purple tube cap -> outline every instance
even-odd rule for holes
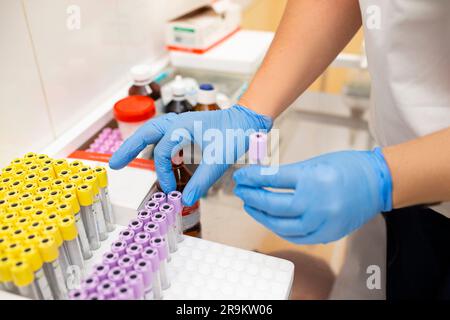
[[[108,265],[110,269],[117,266],[118,265],[118,261],[120,257],[120,255],[116,252],[106,252],[103,256],[103,264]]]
[[[125,252],[127,245],[127,244],[125,241],[121,240],[117,240],[111,244],[111,251],[114,253],[118,253],[119,255],[123,255]]]
[[[125,284],[120,286],[115,289],[115,298],[119,300],[133,300],[134,298],[134,292],[132,288],[129,285]]]
[[[144,231],[150,234],[151,238],[156,237],[162,236],[161,235],[159,228],[159,224],[158,224],[154,222],[148,222],[144,227]]]
[[[134,296],[134,298],[138,300],[143,298],[144,294],[144,283],[143,275],[140,273],[133,270],[128,273],[125,278],[125,283],[130,286],[133,290]]]
[[[87,300],[105,300],[105,298],[103,294],[97,292],[93,292],[95,293],[91,293],[88,297]]]
[[[116,286],[123,284],[125,276],[126,276],[126,271],[120,267],[113,267],[108,273],[108,279],[116,284]]]
[[[136,260],[135,259],[135,258],[129,255],[125,254],[120,258],[118,262],[118,266],[127,270],[131,270]]]
[[[119,239],[124,241],[128,244],[132,243],[135,235],[135,232],[129,228],[127,228],[123,230],[119,233]]]
[[[134,270],[141,273],[143,277],[144,281],[144,286],[146,287],[150,286],[152,282],[152,278],[153,274],[151,262],[148,260],[143,259],[139,259],[134,265]]]
[[[152,201],[147,202],[145,206],[145,209],[150,211],[151,213],[158,212],[159,210],[159,203],[155,201],[150,200]]]
[[[163,237],[157,237],[151,239],[150,244],[152,247],[158,250],[158,255],[161,261],[167,259],[168,255],[167,246]]]
[[[143,251],[143,246],[140,244],[135,243],[131,243],[127,248],[126,251],[127,255],[128,255],[135,258],[136,260],[140,258]]]
[[[136,233],[142,231],[143,227],[143,222],[137,219],[133,219],[129,221],[128,228],[132,230]]]
[[[159,270],[159,266],[160,262],[159,254],[157,249],[150,246],[146,247],[145,247],[143,252],[142,254],[142,258],[151,262],[152,267],[152,271],[155,272]]]
[[[108,280],[104,280],[99,284],[97,288],[97,292],[102,294],[106,299],[110,299],[114,297],[114,291],[116,287],[116,284],[112,281]]]
[[[167,214],[160,212],[157,213],[155,213],[151,220],[159,225],[159,230],[161,235],[164,236],[166,233],[167,235],[168,227]]]
[[[107,273],[108,273],[110,269],[108,265],[100,264],[96,264],[98,265],[95,265],[93,270],[94,270],[93,274],[98,278],[99,282],[106,279],[107,277]]]
[[[143,222],[144,224],[150,221],[152,216],[152,212],[149,210],[142,210],[138,212],[137,219]]]
[[[177,213],[181,210],[182,206],[182,193],[178,191],[171,191],[167,196],[167,202],[173,205]]]
[[[69,292],[69,299],[72,300],[86,300],[88,296],[86,291],[82,289],[74,289]]]
[[[175,210],[174,206],[168,203],[166,203],[161,206],[160,207],[160,211],[161,213],[165,213],[167,217],[169,225],[173,225],[175,222],[176,217],[175,214]]]
[[[155,193],[151,196],[151,200],[159,203],[160,204],[165,202],[166,201],[166,197],[165,193],[161,192],[157,192]]]
[[[151,238],[151,237],[150,233],[145,231],[145,225],[144,227],[144,231],[142,231],[135,235],[134,242],[143,246],[144,247],[148,245]]]

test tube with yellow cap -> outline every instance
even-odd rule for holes
[[[78,232],[76,227],[75,220],[73,216],[67,215],[68,216],[61,217],[58,222],[59,229],[64,240],[63,244],[64,248],[68,255],[69,261],[70,266],[78,266],[82,274],[84,271],[84,260],[80,241],[78,236]]]
[[[79,174],[83,176],[89,175],[93,174],[93,171],[91,167],[86,165],[84,165],[79,168],[78,173]]]
[[[57,200],[61,197],[62,193],[62,191],[57,189],[55,189],[51,190],[47,195],[47,199],[48,198],[51,200]]]
[[[60,178],[56,179],[52,181],[52,185],[51,185],[53,190],[62,190],[64,186],[64,184],[65,184],[63,179],[58,179]]]
[[[9,188],[11,190],[15,190],[19,192],[19,194],[24,185],[24,182],[21,180],[14,180],[14,181],[10,183]]]
[[[38,250],[35,246],[31,245],[25,245],[23,249],[22,248],[21,258],[28,263],[32,270],[34,274],[34,282],[37,288],[39,299],[46,300],[52,300],[54,299],[48,282],[43,269],[43,261],[40,255]]]
[[[90,185],[92,189],[93,193],[93,202],[92,206],[94,211],[94,215],[97,221],[97,225],[99,233],[100,240],[102,241],[106,240],[108,236],[106,226],[105,215],[104,215],[101,203],[100,192],[98,181],[96,175],[86,175],[84,178],[84,182]]]
[[[100,197],[106,224],[107,230],[108,232],[112,232],[115,228],[115,219],[109,195],[108,186],[108,180],[107,173],[105,168],[100,166],[93,169],[97,177],[100,190]]]
[[[27,182],[34,183],[38,183],[39,177],[38,173],[36,172],[30,172],[32,173],[28,173],[25,177],[25,181]]]
[[[17,169],[21,169],[23,167],[24,159],[20,158],[15,158],[17,159],[13,159],[10,163],[10,166],[17,170]]]
[[[37,155],[37,154],[33,152],[30,152],[26,153],[23,157],[23,159],[34,159],[32,160],[36,159]]]
[[[79,169],[83,166],[83,163],[80,161],[76,160],[72,162],[69,165],[70,170],[75,174],[78,173]]]
[[[53,178],[51,176],[47,175],[41,175],[38,181],[39,186],[44,187],[50,187]]]
[[[22,205],[28,205],[32,203],[32,194],[28,192],[24,192],[20,195],[19,200]]]
[[[36,191],[36,195],[40,195],[46,197],[49,192],[50,192],[50,188],[46,186],[39,186]]]
[[[62,300],[66,298],[67,292],[67,288],[65,283],[64,276],[59,263],[58,258],[59,253],[57,245],[55,239],[52,237],[43,237],[40,241],[38,247],[39,252],[44,262],[43,266],[44,272],[51,290],[53,297],[58,300]]]
[[[6,166],[8,167],[4,167],[1,172],[2,173],[2,177],[6,178],[7,177],[11,177],[13,174],[15,170],[16,169],[12,166]]]
[[[6,255],[2,255],[4,256],[0,256],[0,281],[3,285],[3,289],[11,293],[18,293],[17,287],[15,286],[11,273],[11,267],[13,263],[13,259]]]
[[[61,199],[62,203],[59,205],[58,210],[60,217],[73,216],[78,233],[77,237],[78,237],[80,243],[83,256],[84,259],[87,260],[91,258],[93,254],[91,250],[85,227],[82,218],[81,219],[80,205],[78,200],[76,194],[68,192],[62,195]],[[76,191],[76,188],[72,190],[72,191]]]
[[[42,209],[44,208],[44,205],[47,200],[47,199],[44,195],[40,194],[38,194],[34,196],[32,200],[32,204],[35,208]]]
[[[34,160],[38,163],[40,164],[46,162],[44,161],[50,160],[49,156],[45,154],[40,154],[36,155]]]
[[[68,255],[63,244],[63,240],[62,235],[57,224],[46,224],[42,230],[42,234],[44,237],[49,236],[54,238],[58,249],[58,260],[64,275],[65,280],[67,280],[70,274],[70,268],[69,270],[70,263]],[[58,220],[56,218],[56,223]]]
[[[31,193],[32,194],[36,193],[37,188],[39,187],[37,182],[29,182],[25,181],[25,183],[22,189],[23,192]]]
[[[77,195],[79,200],[80,208],[81,215],[89,242],[91,250],[97,250],[100,246],[100,242],[99,229],[97,225],[97,220],[95,216],[95,212],[93,209],[93,202],[94,194],[91,186],[87,184],[83,184],[77,187]]]
[[[60,172],[65,170],[69,170],[69,165],[66,159],[57,159],[52,161],[54,162],[52,163],[54,171],[58,177],[60,176]]]
[[[34,274],[29,264],[23,260],[18,260],[12,263],[11,270],[11,274],[13,281],[15,285],[18,289],[19,294],[25,297],[27,297],[33,300],[36,300],[40,299],[39,291],[37,286],[35,282]]]
[[[61,170],[58,174],[58,178],[66,182],[70,180],[69,179],[72,174],[72,172],[68,169],[63,169],[65,170]]]

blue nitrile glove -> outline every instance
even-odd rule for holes
[[[176,189],[175,178],[172,171],[171,158],[184,145],[190,144],[193,140],[203,151],[203,157],[202,162],[185,188],[183,194],[183,202],[187,205],[193,205],[201,196],[205,194],[214,182],[221,177],[228,167],[244,154],[248,147],[248,135],[243,134],[247,130],[266,131],[271,129],[272,121],[270,117],[260,115],[251,110],[239,105],[236,105],[229,109],[217,111],[189,112],[178,114],[172,113],[160,116],[147,122],[122,144],[120,148],[114,153],[109,162],[111,169],[119,169],[124,167],[132,160],[149,144],[156,144],[154,151],[155,166],[160,185],[164,192],[169,192]],[[243,142],[239,147],[231,147],[225,144],[219,144],[230,134],[236,134],[236,129],[243,129],[237,133]],[[212,146],[217,146],[214,151],[215,160],[204,156],[211,154]],[[187,140],[183,135],[191,139]],[[235,143],[237,139],[232,139]],[[178,136],[181,132],[182,136]]]
[[[375,151],[346,151],[326,154],[302,162],[280,166],[278,172],[273,175],[260,175],[261,167],[256,165],[243,168],[235,172],[234,179],[237,183],[235,194],[243,200],[245,210],[256,220],[286,240],[299,244],[308,244],[325,243],[339,239],[357,229],[380,212],[386,212],[392,210],[392,185],[390,172],[380,149],[376,147]],[[288,189],[282,192],[268,191],[266,187],[281,189]]]

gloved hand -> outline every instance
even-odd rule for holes
[[[261,166],[248,166],[235,172],[234,179],[237,183],[235,194],[243,200],[245,210],[256,220],[286,240],[299,244],[308,244],[325,243],[339,239],[357,229],[380,212],[386,212],[392,210],[392,183],[389,169],[379,148],[372,151],[346,151],[326,154],[302,162],[280,166],[278,173],[271,175],[260,175]],[[282,192],[268,191],[265,187],[287,189]]]
[[[112,169],[119,169],[124,167],[132,160],[149,144],[156,144],[154,151],[154,158],[156,171],[160,185],[164,192],[169,192],[176,189],[175,178],[172,171],[171,158],[185,145],[190,144],[193,140],[203,151],[203,160],[186,186],[183,193],[183,202],[188,206],[192,205],[204,194],[215,181],[221,177],[228,167],[238,159],[248,149],[248,131],[245,136],[244,132],[252,129],[256,131],[263,130],[267,131],[271,129],[272,121],[270,117],[260,115],[251,110],[239,105],[236,105],[229,109],[217,111],[193,112],[178,114],[172,113],[160,116],[147,122],[134,133],[131,137],[126,140],[110,159],[109,164]],[[239,134],[239,139],[234,139],[234,147],[224,143],[227,136],[227,132],[233,134]],[[207,158],[205,158],[205,148],[207,148]],[[237,142],[240,138],[242,143]],[[212,151],[213,155],[208,157]]]

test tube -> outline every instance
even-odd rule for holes
[[[64,280],[64,276],[58,261],[58,249],[55,240],[51,237],[44,237],[40,242],[38,247],[41,256],[44,262],[43,266],[45,275],[49,284],[53,297],[58,300],[62,300],[66,298],[67,291],[66,290],[66,286]]]
[[[91,250],[97,250],[100,246],[100,239],[99,230],[97,225],[97,221],[95,217],[95,212],[93,209],[93,191],[91,186],[87,184],[83,184],[77,187],[77,195],[79,200],[81,216],[87,236],[89,244]]]
[[[118,260],[120,259],[120,255],[117,253],[110,252],[106,252],[103,256],[103,261],[102,259],[103,264],[108,265],[110,269],[115,267],[118,266]]]
[[[151,239],[151,237],[150,233],[143,231],[142,231],[135,235],[134,240],[135,243],[140,245],[144,247],[148,246]]]
[[[177,245],[178,241],[177,240],[177,235],[176,218],[175,207],[172,205],[168,203],[164,203],[160,208],[160,212],[166,214],[168,227],[167,238],[170,253],[176,252],[178,248]]]
[[[127,272],[133,270],[133,266],[136,260],[132,256],[125,254],[120,258],[118,262],[118,266],[125,270]]]
[[[48,282],[43,269],[43,261],[38,251],[35,247],[31,246],[26,246],[22,251],[21,257],[26,261],[27,261],[31,268],[34,273],[34,281],[36,285],[38,293],[39,299],[48,300],[53,300],[54,298],[52,293]]]
[[[143,278],[144,286],[144,299],[147,300],[154,300],[153,288],[152,283],[153,285],[153,277],[152,266],[150,261],[143,259],[137,260],[134,266],[134,270],[142,274]]]
[[[182,205],[182,196],[181,192],[177,191],[171,191],[167,196],[167,203],[172,204],[175,210],[176,222],[175,228],[177,237],[177,242],[179,242],[183,241],[184,237],[183,236],[182,215],[183,206]]]
[[[148,222],[150,223],[145,224],[144,229],[144,231],[150,234],[151,238],[158,237],[162,236],[161,235],[159,230],[159,226],[157,223],[153,222]]]
[[[4,255],[0,257],[0,282],[2,283],[5,290],[11,293],[18,293],[18,290],[13,281],[12,275],[11,272],[11,268],[13,263],[12,259],[5,255]]]
[[[252,133],[249,137],[249,157],[250,163],[257,164],[262,164],[265,160],[267,157],[267,134],[266,134],[262,132],[254,132],[256,133]]]
[[[100,190],[100,195],[104,216],[106,223],[106,227],[108,232],[112,232],[115,228],[115,219],[109,194],[108,185],[108,179],[106,169],[103,167],[95,167],[94,171],[98,179]]]
[[[149,222],[151,221],[152,213],[150,210],[140,210],[138,213],[137,218],[138,220],[142,221],[144,225]]]
[[[125,270],[120,267],[113,267],[108,273],[108,280],[109,280],[115,283],[116,286],[120,286],[120,285],[124,284],[124,280],[127,273]]]
[[[14,283],[18,289],[19,294],[25,297],[27,297],[33,300],[37,300],[40,298],[38,288],[34,280],[34,274],[29,264],[22,260],[14,262],[11,268],[11,273]]]
[[[76,193],[66,193],[61,197],[62,201],[66,201],[69,205],[74,218],[78,234],[77,235],[81,248],[84,260],[90,259],[93,255],[93,254],[90,248],[89,242],[82,218],[81,217],[81,210],[80,205],[76,196]],[[67,214],[61,213],[59,214],[63,217],[70,213],[68,208],[64,207],[64,203],[59,206],[58,210],[65,210]]]
[[[116,287],[115,283],[109,280],[104,280],[104,281],[100,283],[100,284],[97,288],[98,293],[99,293],[106,299],[112,299],[114,296],[114,292],[116,288]]]
[[[142,300],[144,297],[144,281],[143,277],[141,273],[134,271],[130,271],[126,276],[124,281],[132,288],[133,292],[133,296],[135,300]]]
[[[133,300],[134,298],[134,293],[132,287],[127,284],[123,284],[115,289],[115,293],[114,294],[116,299],[119,300]]]
[[[135,231],[133,232],[137,233],[143,230],[143,222],[137,219],[133,219],[129,221],[128,227],[129,229]]]
[[[83,276],[84,271],[84,261],[80,241],[79,239],[74,217],[70,216],[66,216],[59,219],[58,224],[63,240],[64,240],[63,244],[64,248],[67,253],[69,260],[69,265],[73,266],[77,266]]]
[[[70,267],[70,261],[67,253],[63,244],[63,238],[59,229],[56,224],[51,224],[45,226],[42,231],[43,236],[48,236],[52,237],[55,241],[58,249],[58,258],[59,264],[64,276],[65,281],[69,278],[70,272],[69,265]]]
[[[124,255],[127,247],[127,243],[125,241],[121,240],[116,240],[118,241],[114,241],[111,245],[111,250],[113,253],[117,253],[120,256]]]
[[[96,223],[100,240],[102,241],[106,240],[108,236],[108,232],[106,226],[105,216],[104,215],[100,198],[100,191],[97,177],[94,175],[87,175],[84,177],[84,181],[91,186],[93,193],[93,199],[92,208],[94,212],[94,216],[96,220]]]
[[[97,291],[97,287],[100,283],[101,280],[95,275],[93,275],[83,280],[81,285],[84,291],[88,294],[89,294],[93,293]]]
[[[147,210],[152,214],[158,212],[159,210],[159,203],[151,200],[146,203],[145,208]]]
[[[166,214],[159,212],[152,217],[152,222],[157,223],[159,226],[160,237],[164,239],[163,243],[166,247],[167,251],[167,260],[169,263],[170,259],[170,256],[169,251],[170,253],[169,245],[167,239],[167,235],[169,227],[168,228],[168,223]]]
[[[109,266],[101,264],[98,264],[94,266],[94,275],[98,278],[100,282],[107,279],[107,276],[110,269]]]
[[[135,243],[130,243],[132,244],[129,244],[126,250],[126,254],[132,257],[136,260],[140,259],[143,251],[143,246],[139,244]]]
[[[170,287],[170,281],[168,277],[167,266],[167,261],[168,255],[167,244],[165,243],[165,239],[162,237],[158,237],[151,239],[150,244],[151,247],[156,249],[158,252],[158,254],[160,262],[160,268],[161,286],[163,290],[165,290]]]
[[[124,241],[128,244],[133,243],[135,235],[135,232],[132,230],[128,228],[127,228],[123,230],[119,233],[119,240],[123,240]]]
[[[161,192],[156,192],[151,196],[151,200],[158,203],[160,205],[166,202],[166,197],[165,193]]]
[[[144,250],[142,254],[142,258],[149,261],[151,263],[153,274],[152,272],[153,280],[153,292],[154,298],[155,300],[159,300],[163,298],[162,285],[161,287],[160,265],[160,261],[159,257],[158,250],[149,246],[144,248]]]

